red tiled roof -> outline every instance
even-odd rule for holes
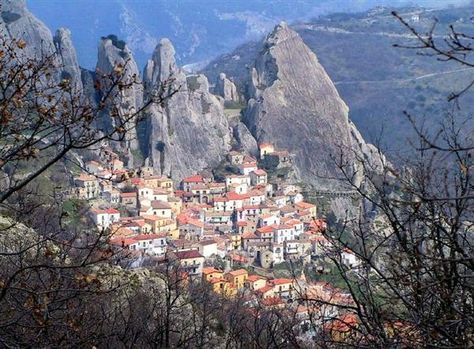
[[[183,178],[183,182],[188,183],[201,183],[205,181],[201,175],[194,175],[189,177],[188,177],[184,179]]]
[[[152,201],[151,202],[151,207],[154,209],[171,209],[171,206],[166,202],[165,202],[158,200],[154,200]]]
[[[259,275],[249,275],[247,279],[247,281],[251,282],[255,282],[259,280],[265,280],[267,279]]]
[[[183,259],[187,259],[203,257],[197,250],[189,250],[185,251],[178,251],[174,252],[174,253],[178,259],[182,260]]]
[[[239,194],[235,192],[229,192],[226,194],[226,198],[230,200],[244,200],[249,198],[249,196],[245,194]]]
[[[168,235],[166,233],[162,233],[160,234],[140,234],[132,237],[132,239],[139,241],[146,240],[150,240],[155,239],[164,238]]]
[[[131,178],[130,181],[133,185],[139,185],[143,183],[145,181],[141,178]]]
[[[246,232],[242,234],[242,239],[257,239],[257,237],[254,233],[249,231],[250,232]]]
[[[247,270],[243,269],[237,269],[239,270],[234,270],[227,273],[233,276],[237,276],[244,275],[248,274]]]
[[[213,201],[216,202],[227,202],[228,200],[227,198],[223,197],[217,197],[216,199],[215,197]]]
[[[202,269],[202,273],[204,274],[221,273],[223,272],[213,267],[205,267]]]
[[[282,278],[278,278],[270,281],[273,285],[280,285],[284,284],[293,283],[293,281],[292,279]]]
[[[258,169],[252,172],[254,173],[254,174],[258,176],[262,176],[267,175],[266,171],[265,171],[262,169]]]
[[[272,290],[273,289],[272,286],[268,285],[265,286],[256,290],[258,292],[263,294]]]
[[[247,261],[247,258],[244,257],[234,253],[229,255],[231,259],[237,262],[244,263],[248,262]]]
[[[314,204],[312,204],[305,202],[302,201],[297,203],[296,202],[295,206],[302,209],[308,209],[316,207]]]
[[[257,229],[257,232],[262,233],[269,233],[274,231],[272,230],[276,227],[273,225],[267,225],[269,226],[264,226]]]
[[[211,239],[207,239],[209,240],[201,240],[199,243],[200,245],[205,246],[215,244],[217,244],[215,240]]]

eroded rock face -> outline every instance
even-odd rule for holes
[[[30,13],[27,9],[25,0],[4,0],[1,2],[0,15],[0,27],[1,33],[10,39],[23,39],[27,44],[24,50],[25,54],[29,57],[33,57],[40,58],[45,56],[49,56],[55,52],[55,48],[50,30],[39,20]]]
[[[96,78],[100,83],[101,89],[103,94],[109,87],[109,82],[105,77],[114,73],[117,69],[121,71],[122,77],[122,81],[126,82],[130,85],[122,90],[117,89],[114,99],[110,102],[108,119],[109,123],[104,125],[104,127],[115,127],[119,126],[120,120],[128,120],[124,126],[128,131],[125,135],[124,140],[111,145],[116,149],[121,151],[129,157],[130,153],[139,149],[139,144],[135,127],[136,121],[136,114],[141,108],[143,104],[143,86],[140,77],[139,70],[131,52],[125,43],[114,36],[110,35],[101,39],[98,49],[98,60],[96,68]],[[118,113],[118,117],[111,115],[115,106]],[[129,160],[129,166],[131,165]]]
[[[66,79],[70,80],[73,87],[78,93],[82,93],[83,87],[81,76],[81,71],[79,66],[75,49],[72,42],[70,30],[65,28],[61,28],[57,30],[55,35],[53,39],[58,57],[61,61],[60,69],[61,71],[61,79]]]
[[[237,144],[237,148],[255,157],[257,157],[259,153],[257,141],[250,132],[244,123],[239,122],[232,127],[233,133],[234,138]]]
[[[264,48],[258,57],[251,72],[249,88],[251,97],[244,119],[249,129],[259,142],[271,142],[278,148],[286,149],[294,154],[294,162],[299,177],[304,181],[323,189],[334,188],[340,184],[332,178],[339,176],[333,157],[338,158],[342,150],[350,160],[353,151],[370,153],[369,148],[348,118],[348,108],[339,95],[334,85],[319,62],[316,56],[304,43],[297,33],[285,23],[280,23],[264,42]]]
[[[227,78],[225,73],[220,73],[220,74],[216,82],[215,91],[216,94],[224,98],[224,102],[231,103],[239,103],[240,99],[236,85],[231,80]]]
[[[223,107],[218,98],[210,93],[207,78],[203,75],[196,75],[186,76],[182,70],[176,65],[174,48],[168,39],[162,39],[156,48],[152,58],[145,67],[144,78],[146,91],[149,96],[164,89],[166,95],[170,95],[161,105],[153,104],[149,111],[149,158],[156,172],[165,175],[169,175],[176,179],[180,179],[203,169],[217,165],[230,148],[231,138],[229,126],[223,111]]]

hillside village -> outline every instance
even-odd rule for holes
[[[151,259],[160,263],[175,262],[188,280],[207,282],[215,292],[226,297],[233,297],[242,293],[269,306],[281,306],[293,300],[297,291],[300,297],[302,292],[323,298],[344,300],[344,292],[325,282],[309,282],[303,272],[285,277],[274,277],[273,268],[291,261],[317,267],[331,252],[331,245],[324,235],[327,223],[318,214],[316,205],[305,201],[299,186],[292,184],[282,176],[275,176],[279,169],[291,167],[291,154],[284,150],[278,150],[270,143],[259,144],[259,159],[239,151],[230,151],[226,160],[228,170],[224,181],[215,181],[213,175],[205,171],[185,178],[178,184],[167,177],[155,175],[152,168],[127,169],[114,152],[108,148],[101,149],[99,159],[85,162],[85,171],[74,179],[75,186],[70,195],[79,199],[88,200],[91,206],[90,217],[98,229],[107,233],[111,245],[128,253],[134,261],[131,265],[137,267],[144,259]],[[357,259],[353,253],[347,250],[339,256],[347,266],[357,267]]]

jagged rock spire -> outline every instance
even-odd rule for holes
[[[336,181],[329,179],[340,176],[332,157],[336,157],[343,151],[350,160],[354,151],[361,152],[364,147],[358,134],[348,117],[348,108],[339,95],[333,83],[313,52],[306,45],[298,34],[282,21],[267,37],[251,71],[249,87],[251,96],[244,119],[248,127],[259,142],[269,142],[282,149],[286,149],[293,154],[297,172],[302,180],[325,189],[339,185]],[[354,134],[358,135],[356,140]]]

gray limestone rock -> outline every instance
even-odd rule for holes
[[[0,30],[3,35],[10,39],[23,39],[26,43],[24,51],[27,56],[32,58],[34,57],[39,59],[51,55],[55,52],[55,48],[50,30],[39,20],[30,13],[26,7],[26,0],[4,0],[1,2],[0,15]]]
[[[216,82],[215,91],[216,94],[224,98],[224,101],[230,103],[239,103],[240,99],[236,85],[231,80],[227,78],[225,73],[220,73],[220,74]]]
[[[314,54],[304,43],[298,34],[282,21],[265,40],[262,51],[258,57],[250,74],[249,90],[251,97],[243,120],[259,143],[264,142],[271,142],[278,148],[287,150],[294,155],[294,163],[298,176],[304,181],[324,190],[341,186],[340,182],[334,179],[340,175],[335,165],[334,158],[338,158],[342,151],[350,162],[356,154],[362,153],[369,155],[371,149],[364,141],[348,118],[348,108],[339,95],[334,85]]]
[[[135,127],[133,127],[136,123],[136,117],[128,119],[143,107],[143,86],[140,77],[138,68],[131,52],[125,43],[112,34],[101,39],[98,49],[98,61],[96,67],[96,78],[100,83],[102,93],[108,90],[110,86],[107,76],[114,73],[117,69],[122,70],[122,80],[129,86],[121,90],[117,89],[108,111],[110,112],[114,105],[118,111],[118,117],[109,115],[109,125],[103,125],[106,127],[117,127],[124,120],[130,120],[125,123],[125,127],[129,130],[125,136],[124,141],[117,145],[112,145],[118,150],[122,150],[125,155],[130,153],[139,149],[139,144]]]
[[[207,78],[203,75],[195,75],[187,76],[176,64],[173,47],[169,39],[163,39],[157,46],[152,58],[145,67],[144,78],[147,95],[164,91],[164,96],[168,96],[161,105],[153,104],[149,111],[149,157],[156,172],[179,179],[209,167],[216,166],[230,148],[231,138],[228,122],[224,114],[223,107],[218,98],[210,93]]]
[[[61,61],[60,67],[61,73],[61,79],[69,79],[76,92],[82,93],[83,87],[81,76],[81,70],[79,66],[77,58],[75,49],[72,42],[70,30],[65,28],[61,28],[57,30],[55,35],[53,39],[58,57]]]
[[[238,148],[255,157],[257,157],[259,152],[257,142],[248,129],[244,123],[240,122],[233,126],[233,134],[234,138],[237,142]]]

